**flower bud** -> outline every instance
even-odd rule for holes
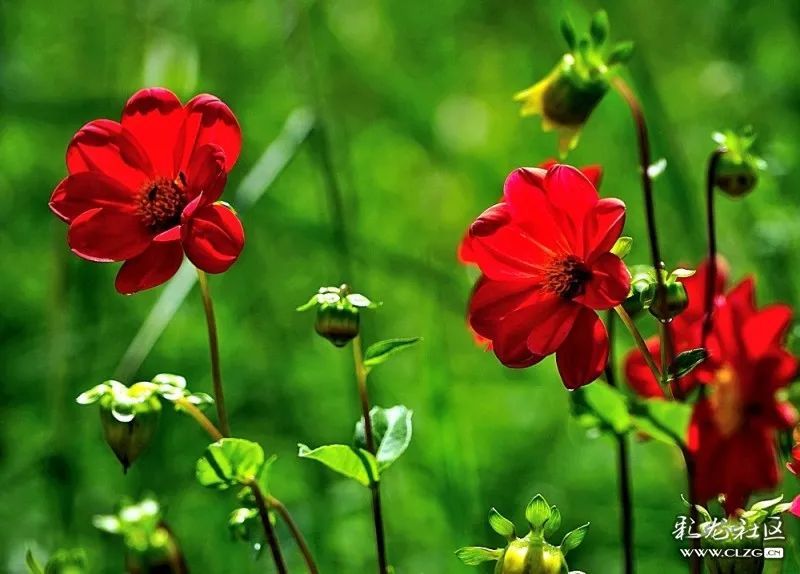
[[[568,570],[564,557],[560,549],[545,542],[536,543],[523,539],[516,539],[506,548],[495,569],[495,574],[566,574]]]
[[[98,402],[100,407],[100,418],[105,440],[123,466],[125,472],[149,444],[155,434],[162,407],[158,398],[159,386],[151,382],[140,382],[128,387],[117,381],[107,381],[78,396],[77,401],[80,405]]]
[[[661,321],[665,322],[669,321],[678,315],[686,309],[689,303],[688,296],[684,286],[680,281],[675,280],[671,280],[660,286],[656,286],[653,300],[649,308],[651,314]]]
[[[739,132],[730,131],[714,133],[712,137],[720,147],[720,153],[713,176],[715,186],[731,197],[743,197],[753,190],[758,182],[760,171],[766,168],[764,160],[753,154],[751,148],[756,138],[752,128],[747,127]]]
[[[379,306],[366,297],[357,293],[352,293],[347,285],[343,284],[339,287],[323,287],[305,304],[297,308],[298,312],[316,307],[315,331],[338,347],[342,347],[358,335],[360,322],[360,310],[364,308],[373,308]]]
[[[337,302],[332,304],[323,304],[318,307],[315,323],[315,328],[316,332],[330,341],[337,347],[343,346],[358,335],[360,321],[358,309],[354,307]]]
[[[731,550],[750,550],[764,548],[760,533],[755,540],[744,536],[737,540],[733,535],[727,535],[725,539],[715,539],[720,537],[715,532],[734,532],[746,528],[736,518],[730,518],[725,520],[712,523],[707,522],[700,525],[700,532],[708,532],[703,537],[703,547],[722,551]],[[731,556],[706,556],[705,561],[710,574],[761,574],[764,566],[764,556],[755,557]]]

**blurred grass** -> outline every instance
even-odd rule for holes
[[[48,194],[64,174],[63,153],[70,137],[86,120],[118,116],[125,99],[143,84],[165,84],[185,99],[200,91],[215,93],[231,105],[243,126],[245,148],[227,189],[228,200],[298,106],[312,109],[321,126],[261,198],[243,214],[248,240],[242,259],[228,274],[212,279],[220,323],[223,371],[234,433],[258,440],[279,456],[273,487],[300,521],[325,572],[368,572],[374,567],[367,498],[362,490],[295,456],[296,441],[312,444],[349,440],[358,411],[349,358],[314,335],[308,318],[293,311],[317,286],[347,280],[385,305],[364,319],[365,338],[424,335],[424,345],[374,372],[373,399],[384,406],[402,402],[416,411],[413,446],[384,482],[390,557],[400,573],[468,572],[452,555],[459,545],[496,543],[484,520],[491,505],[520,522],[527,498],[540,491],[561,508],[568,528],[590,520],[593,528],[571,565],[591,573],[618,571],[620,562],[612,443],[590,439],[568,418],[568,400],[550,360],[531,370],[511,372],[474,347],[462,318],[471,275],[455,263],[455,247],[467,223],[497,197],[504,177],[513,167],[537,163],[555,152],[554,135],[541,133],[536,120],[520,121],[510,95],[548,71],[562,50],[556,23],[565,6],[580,23],[600,2],[402,2],[232,0],[87,2],[0,1],[0,261],[3,271],[0,331],[0,493],[0,571],[22,572],[24,551],[84,544],[98,573],[119,571],[121,546],[90,527],[92,515],[109,511],[122,496],[157,492],[196,572],[264,572],[267,562],[252,562],[249,550],[229,540],[224,525],[231,501],[193,485],[193,467],[206,439],[189,421],[166,411],[157,441],[125,477],[101,439],[95,413],[72,402],[81,390],[109,377],[162,290],[125,298],[113,292],[113,266],[89,264],[67,253],[64,226],[47,211]],[[667,261],[695,263],[704,251],[701,186],[711,130],[752,122],[761,135],[760,148],[772,166],[756,194],[744,201],[719,200],[720,245],[737,275],[756,274],[760,301],[796,301],[800,206],[795,187],[800,129],[800,91],[797,87],[800,5],[789,0],[760,4],[738,1],[648,3],[607,1],[615,39],[635,39],[638,49],[629,74],[650,119],[655,157],[667,157],[668,170],[656,183],[658,217]],[[633,444],[638,571],[685,572],[670,535],[683,488],[679,456],[660,444]],[[597,110],[570,162],[605,165],[604,193],[622,197],[630,205],[626,233],[636,238],[630,262],[647,260],[632,127],[627,109],[612,93]],[[211,388],[200,298],[192,291],[138,371],[140,379],[164,371],[185,374],[196,391]],[[287,539],[286,549],[297,569],[299,560]]]

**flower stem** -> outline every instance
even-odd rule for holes
[[[220,428],[224,436],[230,436],[230,429],[225,406],[220,364],[217,328],[212,299],[210,293],[207,276],[204,271],[197,269],[198,279],[202,297],[207,323],[211,365],[213,388],[214,396]]]
[[[319,572],[306,540],[286,506],[277,498],[267,493],[261,493],[268,507],[276,511],[287,525],[305,561],[310,574],[318,574]],[[192,417],[207,433],[215,442],[225,437],[205,415],[200,409],[185,398],[180,398],[174,403]]]
[[[727,151],[723,146],[713,152],[709,159],[706,178],[706,195],[708,250],[708,269],[705,296],[705,315],[702,330],[701,346],[705,347],[707,338],[713,325],[713,310],[717,268],[717,250],[715,216],[715,200],[714,183],[719,162],[723,154]]]
[[[619,493],[619,503],[621,508],[622,536],[624,559],[624,574],[634,574],[634,535],[630,461],[626,433],[615,434],[617,445],[617,452]],[[607,384],[616,388],[617,384],[614,368],[613,343],[614,339],[614,313],[609,309],[607,316],[607,329],[609,344],[609,355],[605,373]]]
[[[275,531],[270,520],[267,502],[259,485],[255,479],[251,479],[247,484],[251,491],[255,500],[259,513],[262,524],[277,570],[279,574],[287,574],[287,569],[278,541]]]
[[[660,271],[662,264],[661,254],[658,240],[652,184],[652,180],[648,172],[651,160],[647,125],[641,105],[629,86],[621,77],[617,76],[612,81],[613,86],[626,102],[630,109],[637,131],[637,138],[640,162],[640,171],[646,214],[646,219],[653,266],[656,272],[657,286],[657,296],[663,296],[664,290],[664,279]]]
[[[661,373],[656,363],[645,342],[630,316],[621,305],[617,305],[614,309],[621,319],[624,324],[631,334],[638,348],[642,354],[656,381],[661,381]]]
[[[672,386],[673,382],[669,376],[669,366],[672,362],[672,345],[671,338],[667,322],[659,321],[660,346],[661,356],[661,366],[662,364],[660,384],[667,395],[671,400],[675,400],[675,393]]]
[[[364,424],[367,450],[373,454],[377,452],[372,426],[367,386],[367,370],[364,364],[362,348],[360,336],[356,336],[352,341],[354,364]],[[388,568],[380,492],[379,482],[375,479],[370,485],[372,500],[373,517],[375,530],[378,562],[379,574],[388,574]]]
[[[693,457],[686,447],[682,447],[681,450],[684,458],[687,475],[690,510],[690,516],[691,524],[699,525],[700,521],[699,512],[696,506],[697,502],[697,498],[695,486],[695,477],[696,471]],[[690,560],[689,566],[691,574],[702,574],[702,560],[699,552],[695,551]],[[698,551],[701,547],[701,542],[699,538],[692,538],[692,548]]]

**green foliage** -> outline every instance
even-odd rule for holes
[[[688,374],[708,358],[708,351],[703,348],[696,348],[690,350],[684,351],[678,354],[668,368],[668,374],[671,379],[679,379]]]
[[[581,544],[585,538],[589,527],[588,523],[567,533],[562,540],[560,547],[563,554],[566,555]]]
[[[298,456],[315,460],[342,475],[352,479],[365,486],[370,486],[380,479],[378,464],[374,456],[366,450],[345,445],[335,444],[322,446],[312,450],[306,445],[298,444]]]
[[[541,494],[537,494],[529,503],[526,508],[525,515],[528,522],[535,533],[540,533],[552,514],[551,508]]]
[[[625,396],[617,389],[602,381],[595,382],[575,390],[570,396],[572,401],[573,411],[579,422],[586,428],[597,428],[611,431],[617,434],[623,434],[630,429],[632,421],[628,408],[628,402]]]
[[[414,337],[412,338],[398,338],[382,341],[375,343],[368,348],[364,355],[364,364],[366,368],[371,368],[384,362],[393,355],[403,350],[407,349],[421,341],[421,337]]]
[[[265,461],[263,449],[256,443],[247,440],[235,438],[225,438],[208,446],[202,458],[197,461],[196,470],[196,476],[201,485],[222,490],[238,485],[247,485],[255,481],[260,474]]]
[[[499,559],[502,554],[502,549],[492,549],[480,547],[463,547],[456,551],[456,556],[466,565],[472,566],[481,564],[488,561],[495,561]]]
[[[509,540],[511,540],[516,537],[515,528],[513,522],[502,516],[495,508],[491,508],[489,515],[489,524],[494,531]]]
[[[652,438],[671,445],[685,445],[689,422],[691,415],[691,408],[689,404],[673,401],[668,401],[660,399],[639,399],[632,402],[630,406],[630,411],[633,417],[633,423],[637,430],[644,433]]]
[[[413,412],[404,406],[398,405],[390,408],[374,407],[370,410],[370,417],[372,424],[373,435],[376,445],[375,457],[380,474],[395,462],[406,450],[411,442],[412,434],[412,420]],[[363,417],[356,425],[354,442],[359,449],[368,450]]]

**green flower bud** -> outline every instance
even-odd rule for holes
[[[731,197],[741,197],[746,195],[754,189],[758,182],[759,172],[767,168],[764,160],[752,153],[751,148],[756,138],[751,128],[747,127],[738,133],[733,131],[719,132],[713,134],[713,138],[722,151],[714,173],[714,183],[716,187]]]
[[[560,548],[545,542],[532,542],[526,539],[516,539],[509,544],[496,566],[494,574],[568,574],[568,569],[566,561]]]
[[[729,152],[725,152],[720,159],[715,174],[714,183],[720,190],[733,197],[741,197],[747,194],[754,189],[758,181],[758,168],[753,161],[736,157]]]
[[[569,19],[562,21],[561,29],[569,49],[556,66],[546,77],[527,89],[517,93],[513,99],[522,103],[521,115],[538,115],[542,116],[542,127],[544,131],[557,130],[559,134],[559,150],[562,156],[576,147],[581,129],[609,89],[611,76],[616,67],[625,63],[632,53],[632,44],[628,42],[617,44],[609,50],[606,44],[609,28],[607,15],[601,11],[594,15],[589,35],[579,40]]]
[[[684,286],[680,281],[674,280],[668,280],[664,285],[655,287],[655,292],[652,303],[649,308],[650,313],[661,321],[666,322],[671,320],[682,312],[687,308],[689,302],[687,293]]]
[[[77,399],[78,404],[90,404],[98,401],[100,408],[100,417],[104,438],[122,465],[125,472],[150,443],[156,431],[161,410],[161,406],[158,396],[159,386],[151,382],[136,383],[129,388],[117,381],[107,381],[80,395]]]
[[[360,322],[360,309],[377,307],[378,305],[359,293],[352,293],[347,285],[343,284],[339,287],[323,287],[305,304],[297,308],[298,312],[316,307],[316,313],[315,328],[316,332],[330,341],[337,347],[342,347],[358,335]]]

